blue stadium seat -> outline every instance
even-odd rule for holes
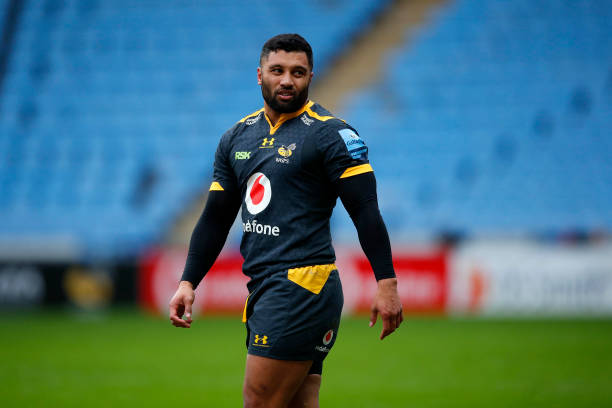
[[[432,15],[433,21],[388,57],[387,71],[380,82],[347,98],[343,117],[356,126],[367,141],[381,191],[401,197],[397,203],[388,202],[381,193],[381,207],[391,212],[393,219],[403,219],[403,228],[416,234],[424,230],[434,234],[446,229],[478,234],[538,233],[576,229],[600,229],[611,225],[612,192],[609,133],[612,128],[612,46],[612,8],[607,1],[480,1],[460,0],[444,5]]]
[[[160,240],[173,221],[207,187],[215,148],[222,133],[240,118],[261,107],[261,98],[254,74],[262,41],[281,32],[301,32],[311,43],[315,51],[315,70],[319,76],[337,54],[389,1],[362,0],[306,3],[295,0],[282,2],[216,1],[201,2],[152,0],[145,3],[134,0],[47,0],[24,3],[2,91],[2,113],[0,117],[0,215],[0,238],[21,235],[69,235],[82,246],[84,257],[107,258],[131,255]]]

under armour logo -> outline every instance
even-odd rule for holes
[[[259,344],[260,340],[261,342],[261,344],[267,344],[267,342],[268,336],[265,335],[261,337],[260,336],[256,334],[254,340],[254,344]]]
[[[265,138],[264,138],[260,147],[261,148],[272,148],[275,140],[275,138],[269,138],[271,139]]]

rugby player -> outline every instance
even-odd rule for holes
[[[263,108],[243,118],[222,136],[215,155],[213,178],[205,208],[192,234],[185,268],[178,288],[170,303],[170,319],[175,327],[191,327],[194,291],[219,254],[240,208],[243,227],[241,253],[244,259],[243,272],[251,278],[247,285],[249,292],[243,315],[247,331],[247,354],[243,392],[244,407],[317,407],[323,361],[336,341],[343,302],[342,290],[331,242],[329,221],[338,196],[355,224],[361,245],[371,265],[378,285],[369,323],[373,327],[380,313],[383,324],[380,340],[398,328],[403,319],[387,231],[378,208],[375,177],[368,159],[367,148],[355,129],[308,98],[309,85],[313,76],[312,50],[307,41],[297,34],[281,34],[270,39],[263,45],[257,75],[264,102]]]

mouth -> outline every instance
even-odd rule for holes
[[[291,90],[281,90],[276,92],[277,98],[283,101],[288,101],[294,98],[295,94],[295,91]]]

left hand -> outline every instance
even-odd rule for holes
[[[190,328],[192,321],[192,307],[195,297],[193,286],[192,282],[185,281],[181,281],[178,288],[169,305],[169,317],[172,323],[175,327]]]
[[[401,302],[397,290],[397,278],[390,278],[378,280],[378,287],[374,301],[372,305],[369,326],[373,327],[376,322],[379,312],[383,322],[383,328],[380,337],[381,340],[396,330],[400,325],[403,320],[403,314]]]

